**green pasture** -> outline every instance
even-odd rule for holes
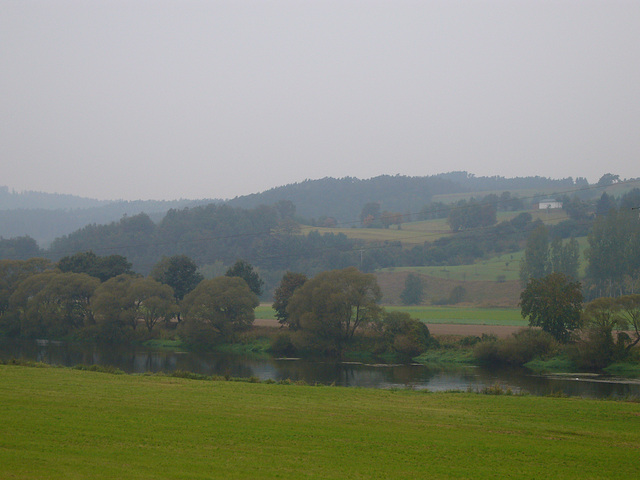
[[[385,306],[386,311],[397,311],[408,312],[412,318],[416,318],[428,324],[468,324],[491,325],[503,325],[524,326],[528,325],[528,321],[522,318],[520,309],[512,308],[478,308],[415,306]]]
[[[465,393],[441,393],[192,380],[171,377],[118,375],[68,369],[0,366],[0,477],[27,479],[55,478],[76,479],[297,479],[536,478],[627,479],[637,477],[640,445],[640,404],[631,402]]]
[[[504,325],[527,326],[527,321],[522,318],[519,309],[511,308],[476,308],[454,307],[410,306],[382,306],[388,311],[397,311],[408,312],[412,318],[416,318],[426,323],[441,324],[470,324],[493,325]],[[262,304],[255,309],[255,317],[262,319],[275,319],[275,313],[271,306],[272,305]]]
[[[498,281],[499,277],[504,281],[519,280],[519,267],[524,251],[519,251],[490,258],[473,264],[453,266],[434,266],[412,267],[395,267],[382,269],[383,272],[408,271],[439,278],[443,278],[461,281]]]
[[[397,267],[382,269],[380,270],[384,272],[403,271],[408,271],[422,274],[438,278],[443,278],[460,281],[495,281],[502,280],[506,281],[519,280],[520,262],[524,254],[524,249],[516,252],[504,254],[482,260],[472,264],[452,266]],[[587,262],[584,254],[588,245],[587,236],[577,238],[580,250],[580,275],[584,275]]]

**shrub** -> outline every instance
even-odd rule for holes
[[[382,325],[382,332],[383,342],[387,347],[387,351],[411,358],[420,354],[426,351],[431,341],[430,333],[428,328],[425,324],[418,320],[412,319],[408,313],[404,312],[387,312],[385,315]]]
[[[269,350],[273,353],[277,355],[287,356],[291,356],[297,354],[296,348],[292,340],[290,332],[282,332],[277,335],[272,341]]]
[[[551,335],[541,330],[528,328],[515,333],[512,337],[500,340],[492,340],[479,342],[474,349],[474,356],[480,361],[484,363],[516,365],[521,366],[535,358],[544,356],[551,353],[557,349],[557,343]]]

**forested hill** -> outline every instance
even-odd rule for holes
[[[317,219],[324,216],[334,217],[340,222],[348,222],[357,220],[365,203],[374,202],[380,204],[381,210],[409,213],[418,212],[425,205],[431,202],[433,195],[495,191],[510,191],[524,189],[544,191],[556,190],[563,191],[579,186],[588,186],[586,179],[578,178],[553,179],[542,177],[525,177],[507,178],[498,176],[490,177],[477,177],[467,172],[451,172],[432,176],[418,177],[384,175],[364,180],[352,177],[311,180],[270,189],[264,192],[234,198],[227,202],[234,207],[253,208],[259,205],[272,205],[282,200],[288,200],[295,204],[297,215],[309,219]]]
[[[382,211],[398,212],[402,214],[418,212],[432,201],[433,196],[445,194],[472,194],[476,192],[531,190],[544,192],[569,190],[587,183],[585,179],[551,179],[543,177],[477,177],[466,172],[452,172],[432,176],[418,177],[384,175],[369,179],[360,179],[353,177],[308,180],[271,189],[263,192],[235,198],[227,202],[230,206],[252,209],[262,205],[274,205],[283,200],[292,202],[295,207],[296,217],[313,222],[324,217],[332,217],[341,223],[356,222],[359,218],[364,206],[369,203],[377,203]],[[159,222],[168,211],[222,202],[214,199],[162,201],[103,201],[75,196],[37,192],[14,192],[5,187],[0,187],[0,237],[10,238],[28,235],[44,247],[57,238],[68,234],[90,224],[108,224],[124,217],[145,213],[155,222]]]
[[[49,193],[33,191],[26,191],[22,192],[10,191],[7,186],[0,186],[0,211],[10,210],[39,209],[49,210],[66,209],[85,209],[103,206],[113,202],[110,201],[103,201],[66,194]]]
[[[149,201],[103,201],[70,195],[35,192],[12,192],[5,186],[0,186],[0,237],[10,238],[28,235],[42,246],[46,246],[57,237],[61,237],[90,224],[107,224],[119,220],[125,216],[134,216],[144,212],[155,221],[159,221],[170,209],[179,209],[222,201],[207,199],[199,200]]]

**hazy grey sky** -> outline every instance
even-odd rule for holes
[[[592,182],[608,171],[626,178],[640,176],[640,1],[539,1],[407,1],[403,0],[277,1],[161,1],[46,1],[0,0],[0,184],[19,190],[37,190],[113,199],[228,198],[302,180],[328,176],[368,178],[382,174],[428,175],[462,169],[479,175],[586,177]]]

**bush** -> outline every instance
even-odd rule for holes
[[[277,355],[286,356],[292,356],[297,354],[296,348],[292,340],[290,332],[284,332],[278,334],[272,341],[269,350],[273,353]]]
[[[410,358],[421,354],[426,351],[431,341],[430,333],[428,328],[425,324],[418,320],[412,319],[408,313],[404,312],[388,312],[385,315],[382,325],[382,332],[383,342],[386,346],[389,353],[396,353]]]
[[[625,336],[629,337],[623,332],[619,335],[618,342],[614,341],[611,331],[607,328],[591,328],[586,332],[586,337],[580,340],[571,352],[572,360],[581,368],[591,370],[599,370],[615,362],[624,360],[628,353],[625,349]]]
[[[520,366],[538,357],[542,357],[548,355],[557,349],[557,343],[551,335],[541,330],[528,328],[515,333],[512,337],[500,340],[495,340],[483,341],[477,344],[474,349],[474,356],[482,363],[515,365]]]

